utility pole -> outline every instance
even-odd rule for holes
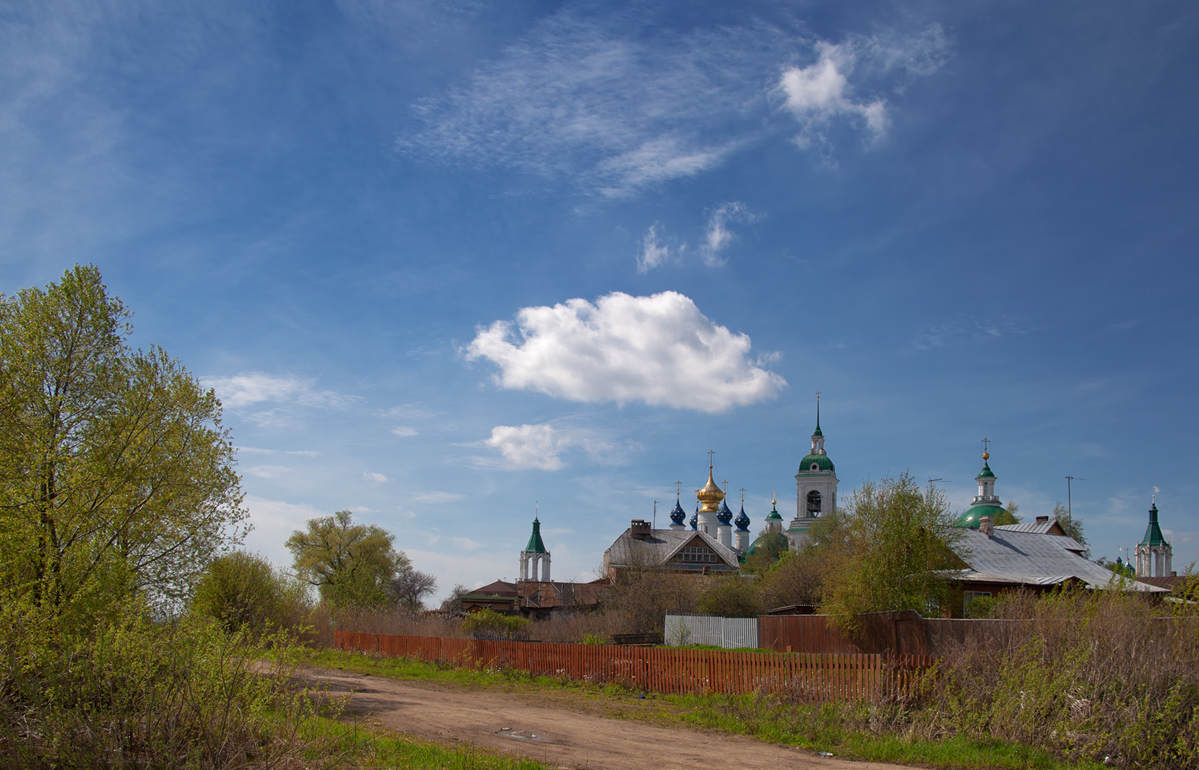
[[[1068,483],[1068,516],[1072,521],[1072,509],[1071,486],[1071,482],[1074,480],[1087,480],[1085,479],[1067,475],[1065,477]]]

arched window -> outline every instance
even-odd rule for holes
[[[819,491],[813,490],[807,494],[807,511],[810,516],[818,516],[821,512],[822,497]]]

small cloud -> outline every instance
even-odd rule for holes
[[[412,511],[407,511],[397,505],[398,512],[399,510],[399,515],[406,519],[413,519],[417,517],[416,513]]]
[[[705,241],[701,249],[706,264],[715,268],[724,264],[724,260],[720,255],[737,237],[735,232],[731,229],[731,225],[740,222],[753,222],[760,218],[740,202],[735,201],[721,204],[712,214],[709,220],[705,236]]]
[[[796,145],[807,149],[815,140],[822,140],[825,128],[835,118],[845,116],[862,120],[875,140],[881,138],[886,132],[888,121],[885,100],[879,99],[870,101],[854,100],[848,78],[853,70],[857,57],[853,45],[822,43],[818,46],[818,60],[807,67],[787,67],[781,76],[778,87],[785,97],[784,107],[791,113],[800,125],[800,132],[795,138]]]
[[[504,468],[511,470],[537,469],[554,471],[565,466],[561,454],[568,449],[576,449],[586,453],[592,461],[598,464],[621,464],[630,452],[639,450],[641,446],[633,442],[615,443],[605,440],[589,430],[560,429],[548,423],[534,425],[508,426],[495,426],[490,437],[478,444],[499,451],[504,459]],[[486,458],[476,458],[474,463],[480,467],[498,467],[493,460]]]
[[[686,249],[686,244],[674,245],[666,241],[660,236],[658,223],[654,223],[648,230],[642,240],[642,249],[637,261],[637,273],[646,273],[679,258]]]
[[[270,402],[296,404],[307,407],[330,408],[344,407],[356,399],[329,391],[318,391],[313,388],[310,380],[293,377],[278,377],[259,372],[252,372],[225,377],[213,377],[201,378],[202,387],[213,389],[226,408],[237,410],[257,404]]]
[[[564,466],[559,454],[568,443],[555,435],[554,429],[550,424],[526,425],[517,426],[497,426],[493,428],[491,437],[485,441],[485,445],[499,450],[513,469],[537,468],[544,470],[558,470]]]
[[[465,537],[451,537],[451,542],[458,548],[465,551],[473,551],[483,547],[483,544]]]
[[[577,298],[551,307],[527,307],[518,311],[516,325],[501,320],[480,331],[465,351],[467,361],[485,357],[501,368],[496,380],[501,387],[537,391],[559,398],[588,403],[641,401],[649,405],[693,409],[714,414],[774,397],[787,384],[782,377],[752,363],[750,338],[716,324],[701,313],[689,297],[670,291],[641,298],[617,292],[601,297],[594,304]],[[719,377],[696,376],[700,372],[721,372]]]
[[[362,477],[366,480],[375,483],[385,483],[389,481],[388,477],[382,473],[372,472],[364,472]]]
[[[273,465],[261,465],[250,467],[245,470],[246,474],[254,477],[266,479],[274,479],[282,477],[291,472],[291,468],[285,466]]]
[[[397,420],[411,420],[415,421],[427,419],[438,416],[438,412],[429,409],[422,404],[414,403],[408,403],[395,406],[379,412],[380,416],[386,419]]]
[[[398,437],[413,437],[418,435],[418,431],[409,426],[397,426],[390,431]]]
[[[455,502],[464,499],[464,495],[456,493],[437,491],[432,491],[428,492],[418,492],[411,495],[416,502],[428,504],[441,504]]]
[[[317,457],[320,453],[313,450],[279,450],[249,447],[237,447],[238,454],[256,454],[278,456],[278,455],[308,457]]]

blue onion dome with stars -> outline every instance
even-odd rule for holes
[[[727,507],[727,502],[722,501],[720,509],[717,515],[717,520],[720,525],[729,525],[733,517],[731,510]]]
[[[696,511],[690,520],[689,523],[692,530],[698,530],[698,520],[699,504],[697,503]]]
[[[744,510],[744,505],[742,505],[739,513],[734,521],[737,531],[748,531],[750,520]]]
[[[685,511],[681,507],[681,505],[677,499],[676,504],[669,515],[672,524],[679,525],[683,525],[686,519]]]

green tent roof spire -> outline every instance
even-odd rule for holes
[[[823,436],[820,426],[820,393],[818,390],[816,394],[817,400],[817,418],[816,427],[813,436]]]
[[[527,553],[549,553],[544,545],[540,532],[540,523],[536,516],[533,523],[532,533],[529,541],[524,550]]]
[[[1167,545],[1158,521],[1158,510],[1154,501],[1149,510],[1149,523],[1144,537],[1140,544],[1144,546],[1152,546]]]

